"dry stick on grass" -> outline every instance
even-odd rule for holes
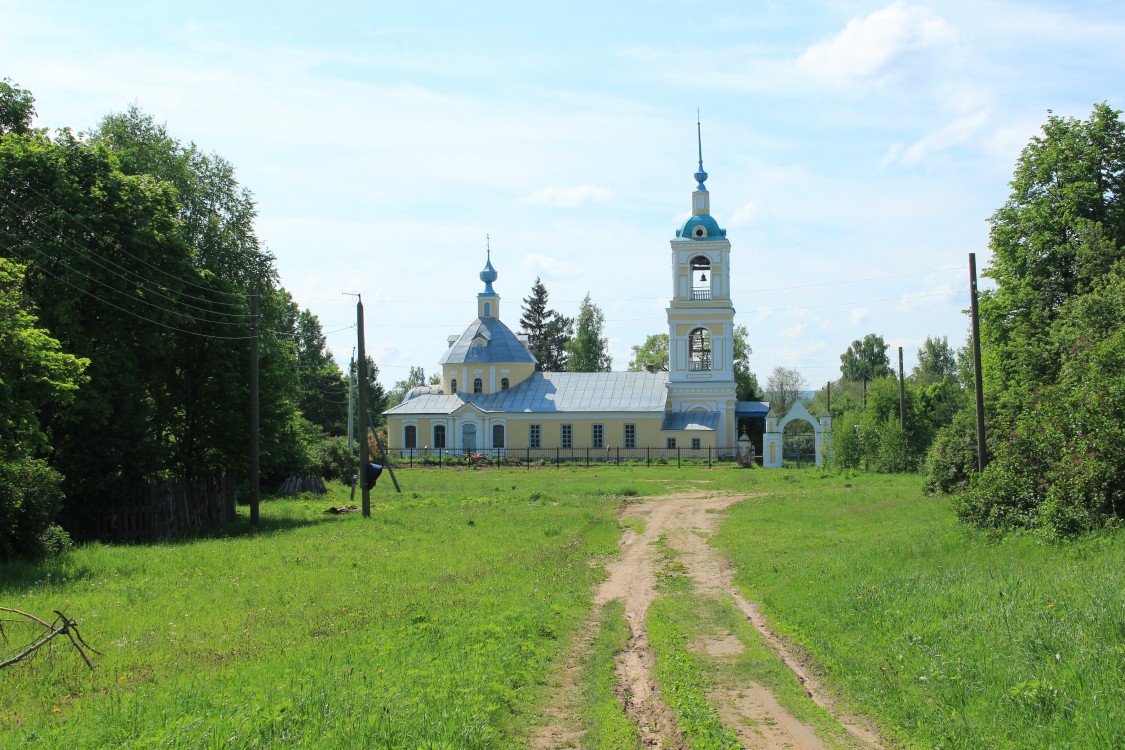
[[[23,660],[56,637],[63,634],[67,635],[73,645],[90,669],[95,669],[83,647],[96,654],[101,654],[85,642],[78,630],[77,622],[69,618],[62,612],[55,610],[57,617],[54,623],[50,624],[30,614],[12,608],[0,607],[0,612],[6,612],[21,616],[42,626],[45,630],[17,655],[0,663],[0,669],[7,667]]]

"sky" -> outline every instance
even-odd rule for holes
[[[460,334],[475,317],[480,273],[490,246],[502,321],[518,332],[522,303],[537,278],[548,288],[550,307],[572,317],[587,294],[603,312],[615,371],[627,368],[633,346],[667,329],[665,312],[672,290],[670,239],[689,215],[697,161],[697,110],[712,213],[731,241],[731,288],[737,323],[748,327],[752,369],[764,386],[775,366],[797,369],[812,389],[839,377],[840,356],[852,341],[874,332],[887,341],[892,364],[901,346],[908,372],[925,337],[946,336],[955,348],[966,342],[970,252],[987,269],[989,217],[1006,201],[1016,159],[1050,114],[1086,118],[1098,101],[1125,108],[1125,3],[1095,1],[806,2],[801,0],[664,0],[608,2],[324,2],[79,2],[0,0],[0,75],[34,93],[39,127],[91,130],[104,115],[136,105],[166,125],[171,135],[227,159],[258,204],[257,231],[297,304],[318,314],[336,358],[346,363],[356,343],[356,297],[363,296],[367,348],[388,388],[417,365],[434,374],[449,335]]]

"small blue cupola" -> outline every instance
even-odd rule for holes
[[[701,126],[697,118],[698,170],[693,176],[697,183],[692,199],[692,215],[678,231],[676,237],[684,239],[703,240],[713,238],[725,237],[727,231],[719,227],[716,221],[710,216],[709,193],[705,185],[708,175],[703,166],[701,142]]]
[[[485,288],[478,296],[478,318],[498,318],[499,296],[494,290],[492,284],[499,277],[490,260],[490,240],[486,237],[487,253],[486,264],[479,274],[481,281],[485,283]]]

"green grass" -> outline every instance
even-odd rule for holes
[[[375,497],[373,518],[325,515],[323,509],[347,501],[343,487],[327,498],[265,502],[260,533],[236,526],[205,537],[149,545],[84,547],[43,566],[9,565],[0,569],[2,604],[40,615],[62,608],[79,621],[85,639],[102,653],[92,673],[60,642],[30,661],[5,670],[0,683],[0,746],[71,747],[436,747],[481,748],[515,746],[548,670],[589,607],[592,584],[602,572],[588,560],[616,551],[615,490],[587,475],[561,484],[556,473],[468,472],[419,473],[401,477],[406,493],[398,496],[381,485]],[[30,629],[7,622],[9,648],[31,640]]]
[[[585,731],[582,741],[586,750],[622,750],[639,749],[641,745],[636,726],[623,712],[614,689],[616,656],[626,648],[630,634],[624,615],[624,603],[619,599],[606,604],[600,611],[598,633],[583,665],[581,718]]]
[[[945,498],[924,498],[918,477],[871,476],[818,478],[816,473],[784,475],[758,472],[753,479],[770,497],[750,500],[735,507],[716,541],[738,566],[737,584],[760,606],[778,631],[804,645],[854,707],[873,716],[902,746],[928,748],[1115,748],[1125,746],[1125,537],[1119,532],[1088,537],[1069,544],[1048,543],[1033,535],[994,539],[957,523]]]

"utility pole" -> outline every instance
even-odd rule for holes
[[[903,356],[903,349],[900,345],[898,348],[898,364],[899,386],[900,428],[905,432],[906,427],[905,412],[904,385]]]
[[[250,294],[251,333],[250,370],[250,429],[251,433],[250,454],[251,465],[250,470],[251,478],[250,524],[254,527],[259,526],[260,487],[259,400],[259,348],[258,293],[256,287]]]
[[[977,278],[975,253],[969,253],[971,324],[973,343],[973,354],[975,389],[978,468],[978,472],[982,472],[987,464],[983,391],[981,357]]]
[[[359,469],[357,473],[357,480],[361,485],[362,513],[363,517],[370,517],[370,492],[366,481],[367,467],[369,460],[367,434],[368,434],[367,375],[364,333],[364,315],[361,295],[357,295],[357,323],[358,351],[357,374],[359,394],[359,423],[361,427],[359,438]]]

